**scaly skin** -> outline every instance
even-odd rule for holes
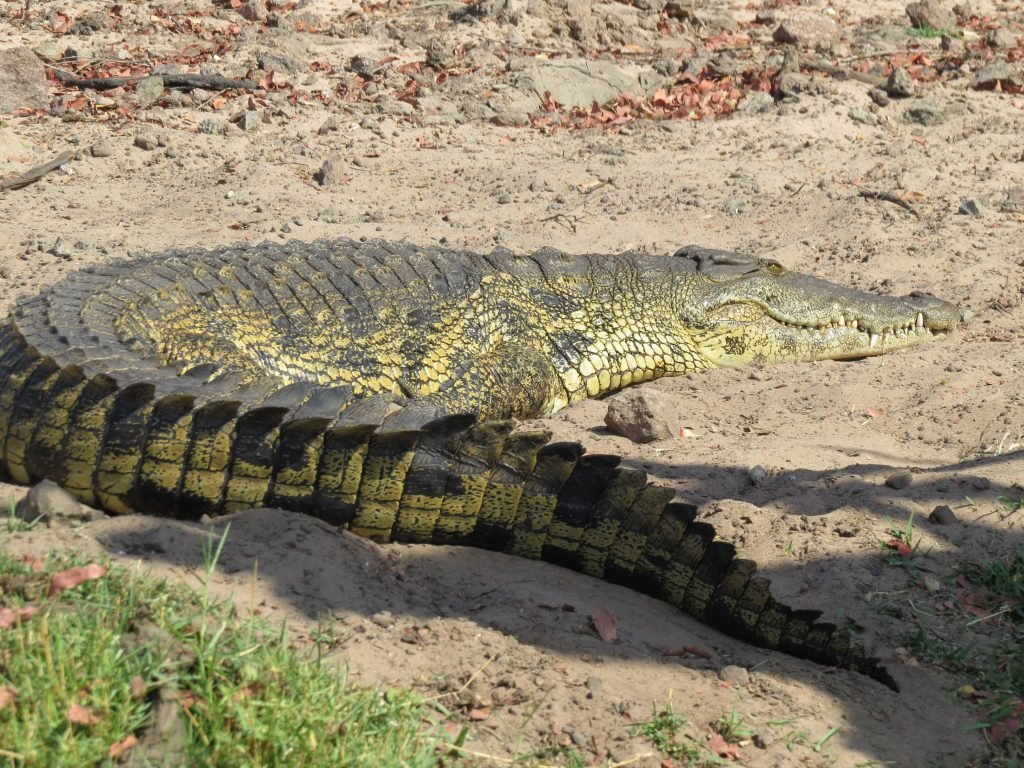
[[[752,562],[741,559],[667,489],[649,485],[643,472],[619,468],[617,457],[585,456],[578,444],[550,443],[547,432],[513,432],[508,417],[537,416],[636,382],[725,364],[869,356],[944,336],[956,327],[960,315],[952,305],[929,297],[888,298],[859,293],[785,271],[778,263],[692,247],[662,258],[638,254],[571,256],[548,250],[521,257],[502,251],[484,255],[391,243],[340,241],[162,254],[76,274],[41,296],[20,303],[0,331],[0,465],[19,483],[51,478],[85,501],[116,513],[141,512],[189,517],[268,505],[312,514],[374,539],[470,544],[554,562],[652,593],[728,633],[765,647],[862,672],[895,687],[892,677],[834,626],[817,622],[818,612],[793,611],[776,602]]]

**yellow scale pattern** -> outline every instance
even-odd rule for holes
[[[641,264],[637,255],[577,257],[547,251],[520,260],[502,252],[486,256],[376,242],[337,241],[152,257],[73,278],[18,309],[0,330],[0,464],[19,483],[51,476],[83,501],[120,514],[138,511],[189,517],[269,505],[315,514],[374,540],[464,543],[547,560],[652,593],[721,629],[764,646],[864,672],[892,686],[892,678],[836,627],[777,603],[752,562],[743,560],[667,488],[650,485],[644,472],[616,466],[617,458],[588,456],[578,444],[552,443],[546,430],[514,431],[509,416],[532,417],[636,382],[713,365],[690,339],[691,331],[715,340],[718,330],[696,326],[685,315],[697,287],[715,281],[696,277],[694,264],[671,260]]]

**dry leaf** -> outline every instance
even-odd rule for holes
[[[600,637],[605,643],[614,643],[617,638],[616,618],[612,612],[604,608],[595,608],[591,615],[592,622]]]
[[[0,609],[0,629],[7,629],[17,625],[30,618],[39,610],[36,606],[29,605],[16,610],[5,607]]]
[[[661,654],[666,657],[693,656],[705,659],[711,659],[713,654],[699,647],[693,646],[682,646],[684,647],[670,649]]]
[[[871,406],[864,409],[864,414],[872,418],[878,418],[885,417],[887,414],[883,408]]]
[[[92,563],[88,566],[72,568],[61,572],[54,575],[51,580],[48,594],[52,597],[67,589],[75,587],[84,582],[101,578],[108,572],[107,568],[96,563]]]
[[[138,738],[133,734],[129,734],[127,737],[111,745],[108,751],[108,757],[115,759],[119,758],[138,744]]]
[[[491,715],[492,709],[491,707],[472,708],[469,713],[469,719],[472,721],[479,721],[486,720]]]
[[[0,686],[0,710],[2,710],[17,698],[17,690],[12,686]]]
[[[100,715],[91,709],[76,704],[70,706],[67,712],[67,718],[71,723],[79,725],[93,725],[99,723],[102,719]]]
[[[714,733],[710,736],[708,743],[708,749],[720,757],[726,758],[730,760],[739,760],[740,758],[738,751],[735,745],[728,743],[720,734]]]

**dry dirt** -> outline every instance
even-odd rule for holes
[[[442,700],[456,723],[469,723],[469,749],[501,759],[532,754],[561,765],[574,753],[592,764],[672,765],[632,726],[671,704],[698,745],[732,712],[750,732],[735,749],[748,766],[1011,765],[1014,740],[995,749],[972,723],[985,719],[984,703],[955,695],[973,677],[932,659],[915,637],[923,626],[939,652],[1015,630],[978,617],[954,579],[962,565],[1022,552],[1022,512],[1004,501],[1022,499],[1024,401],[1022,205],[1024,112],[1019,79],[985,80],[984,67],[1021,59],[1019,6],[981,1],[959,19],[953,40],[911,35],[902,2],[712,3],[618,2],[251,2],[240,7],[189,0],[124,5],[78,0],[68,3],[7,4],[0,12],[0,47],[27,45],[62,69],[100,76],[153,71],[216,73],[259,81],[251,89],[189,92],[154,85],[103,92],[50,85],[50,107],[7,117],[0,126],[0,178],[15,176],[70,149],[74,158],[33,185],[0,195],[0,308],[90,263],[163,248],[345,235],[490,248],[662,252],[690,242],[771,256],[796,269],[878,293],[932,292],[963,307],[969,321],[947,342],[867,360],[729,370],[647,384],[670,398],[686,435],[640,447],[603,429],[604,403],[588,402],[545,421],[558,436],[621,455],[673,487],[772,578],[779,598],[861,629],[864,642],[891,668],[903,691],[733,641],[652,599],[548,565],[458,548],[369,544],[311,519],[270,511],[235,514],[215,582],[217,592],[289,624],[301,641],[327,626],[356,680],[415,687]],[[197,585],[207,527],[132,516],[5,536],[3,546],[16,551],[62,547],[98,553]],[[844,78],[809,68],[779,83],[782,49],[771,36],[797,10],[811,18],[797,44],[800,54],[884,79],[892,63],[909,68],[912,95],[876,105],[868,78]],[[911,518],[917,551],[909,568],[893,565],[880,543]],[[615,614],[619,640],[605,644],[590,621],[596,608]],[[590,108],[609,89],[623,91],[618,111]],[[941,526],[927,520],[938,504],[951,507],[959,521]],[[864,191],[892,194],[911,206],[861,196]],[[682,647],[703,649],[709,657],[664,655]],[[57,62],[69,47],[80,59]]]

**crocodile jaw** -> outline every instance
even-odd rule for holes
[[[710,330],[694,332],[691,337],[702,355],[712,364],[718,366],[733,366],[757,363],[859,358],[881,354],[944,338],[955,330],[960,320],[960,311],[953,305],[930,296],[913,296],[900,298],[871,297],[874,312],[866,312],[864,307],[841,307],[836,303],[826,312],[818,312],[801,318],[779,312],[757,300],[738,301],[726,304],[709,313]]]

